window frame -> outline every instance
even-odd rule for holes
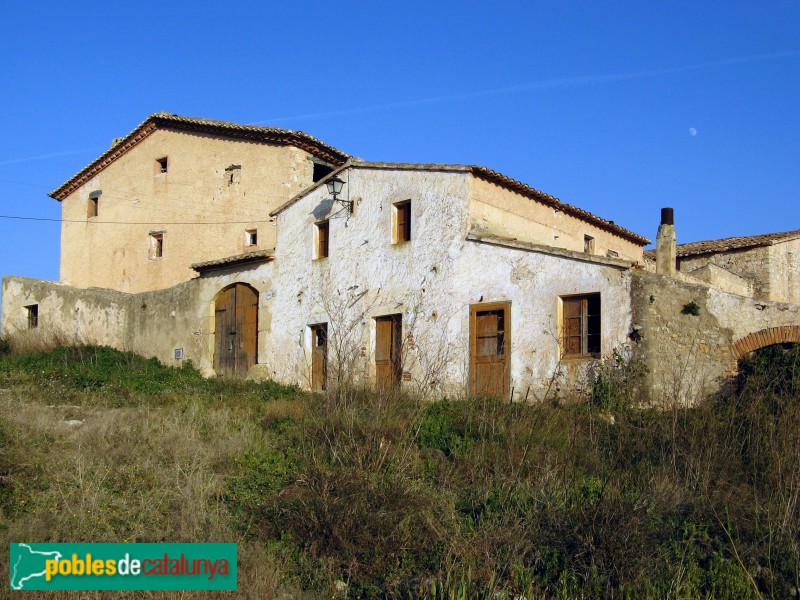
[[[101,191],[94,191],[89,194],[87,206],[87,219],[91,219],[99,216],[99,200],[101,195]]]
[[[254,229],[249,229],[245,230],[245,247],[254,247],[258,245],[258,231],[255,227]]]
[[[330,254],[330,220],[324,220],[314,224],[313,237],[313,243],[314,247],[313,256],[313,260],[320,260],[328,258]]]
[[[591,293],[567,295],[559,297],[559,336],[560,354],[562,359],[585,359],[590,358],[595,359],[600,357],[602,353],[602,297],[600,291]],[[567,338],[579,338],[580,352],[568,352],[569,343]],[[570,335],[569,330],[568,319],[578,319],[579,333]],[[569,315],[568,304],[580,302],[580,315]],[[589,300],[597,300],[597,314],[590,314]],[[596,351],[590,345],[590,337],[596,337]],[[593,318],[597,319],[596,328],[590,323]]]
[[[585,234],[584,237],[584,251],[583,249],[584,254],[591,255],[595,254],[596,244],[596,239],[592,236]]]
[[[412,223],[411,198],[403,201],[392,204],[392,244],[402,244],[412,240]]]
[[[25,305],[24,307],[26,311],[27,329],[35,329],[39,327],[39,307],[38,302],[30,305]]]
[[[162,259],[164,255],[164,243],[165,231],[154,231],[149,233],[150,248],[150,252],[149,256],[151,260],[155,260]]]

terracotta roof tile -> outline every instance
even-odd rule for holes
[[[782,242],[800,238],[800,230],[793,230],[784,232],[772,233],[749,236],[741,236],[712,240],[701,241],[677,245],[676,250],[677,257],[682,257],[723,252],[728,251],[767,246]],[[655,257],[655,250],[647,250],[644,255]]]
[[[648,239],[585,210],[562,202],[557,198],[484,166],[467,165],[369,162],[356,159],[306,133],[268,126],[240,124],[203,118],[181,116],[161,111],[151,115],[128,135],[115,141],[112,147],[49,195],[58,200],[62,200],[80,186],[158,129],[198,131],[226,137],[295,146],[338,166],[337,173],[346,164],[357,167],[403,170],[456,171],[468,172],[515,192],[543,203],[572,216],[590,223],[613,234],[643,246],[651,243]],[[271,213],[275,215],[318,186],[322,181],[302,192]]]
[[[158,129],[164,129],[202,132],[229,138],[244,139],[256,142],[295,146],[337,166],[342,164],[349,158],[347,154],[303,132],[258,125],[245,125],[224,121],[192,117],[187,117],[164,112],[160,112],[151,115],[129,134],[116,140],[108,150],[58,188],[49,194],[53,199],[62,200],[76,189]]]
[[[372,162],[359,159],[351,159],[324,179],[307,188],[270,213],[270,217],[277,215],[317,188],[324,184],[326,180],[349,168],[363,168],[393,170],[426,171],[442,171],[470,173],[507,189],[543,203],[572,216],[589,223],[634,243],[644,246],[650,243],[648,239],[589,212],[561,201],[557,198],[519,181],[483,166],[450,164]]]
[[[211,269],[256,262],[262,262],[270,260],[274,258],[274,254],[272,250],[261,250],[197,263],[191,265],[192,269],[198,272]]]
[[[549,205],[558,210],[577,218],[588,222],[598,227],[625,239],[643,246],[650,244],[650,240],[642,236],[624,228],[583,209],[562,202],[557,198],[536,189],[524,183],[482,166],[473,166],[469,169],[475,174],[485,179],[501,186]]]

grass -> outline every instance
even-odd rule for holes
[[[796,348],[771,348],[742,365],[743,379],[736,394],[670,413],[634,407],[635,385],[642,366],[617,359],[598,374],[603,378],[591,402],[565,405],[508,405],[489,400],[448,400],[429,404],[402,394],[350,389],[319,397],[275,384],[202,379],[189,365],[179,370],[108,348],[80,347],[25,354],[0,353],[0,529],[9,541],[237,541],[240,545],[240,597],[536,598],[727,598],[790,597],[800,584],[800,446],[796,424],[800,418],[800,362]]]

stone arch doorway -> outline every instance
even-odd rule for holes
[[[258,315],[258,292],[248,284],[237,283],[222,289],[215,299],[215,333],[214,370],[218,376],[245,377],[249,368],[257,363]]]
[[[765,329],[757,332],[752,333],[740,339],[733,344],[733,350],[735,361],[754,351],[767,346],[790,343],[800,343],[800,326],[783,326]]]

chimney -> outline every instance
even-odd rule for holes
[[[661,208],[661,222],[658,230],[656,242],[656,273],[662,275],[674,276],[676,272],[676,237],[674,225],[674,212],[673,208]]]

